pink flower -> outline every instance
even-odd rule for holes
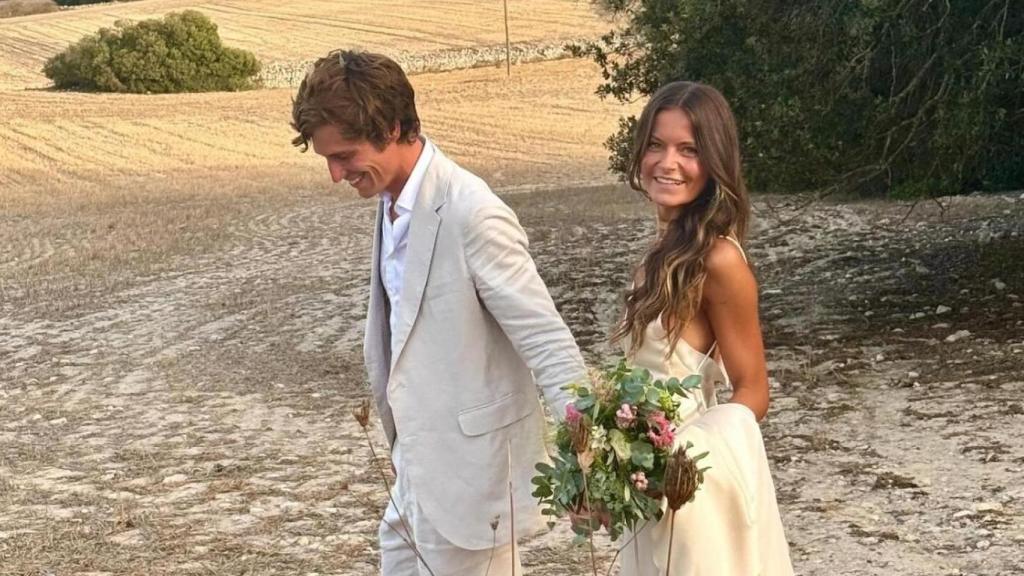
[[[647,422],[650,428],[647,435],[656,448],[668,448],[673,444],[674,438],[674,434],[670,423],[662,411],[653,411],[647,418]]]
[[[570,424],[574,424],[580,420],[583,416],[581,412],[577,409],[573,403],[567,403],[565,411],[565,418],[566,422]]]
[[[666,429],[671,425],[662,411],[653,411],[648,415],[647,420],[648,425],[653,428]]]
[[[628,403],[623,403],[620,408],[616,413],[616,423],[621,428],[629,428],[635,423],[636,415],[632,407]]]
[[[630,480],[637,489],[641,491],[645,491],[648,487],[648,481],[644,472],[640,471],[634,473],[630,475]]]
[[[654,430],[648,431],[647,435],[656,448],[669,448],[673,443],[674,439],[674,435],[671,429],[663,429],[660,433],[656,433]]]

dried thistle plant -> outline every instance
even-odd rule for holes
[[[353,415],[356,420],[364,431],[367,429],[370,415],[370,400],[364,398],[361,403],[359,408],[353,410]]]
[[[383,520],[403,541],[413,552],[429,573],[434,576],[434,573],[413,542],[411,531],[394,499],[386,473],[378,457],[368,429],[370,413],[370,400],[364,397],[359,407],[353,410],[353,416],[362,429],[371,454],[371,459],[374,466],[378,471],[391,505],[398,513],[405,534],[385,519]]]
[[[690,442],[685,447],[676,449],[667,460],[663,486],[664,494],[667,500],[670,511],[670,534],[666,567],[666,575],[670,574],[675,523],[674,519],[676,511],[688,502],[692,501],[703,478],[704,469],[698,469],[697,462],[709,454],[705,452],[692,459],[687,455],[686,451],[693,446]]]
[[[686,448],[679,448],[674,451],[667,460],[663,486],[663,491],[668,503],[669,508],[674,511],[679,509],[684,504],[692,500],[699,486],[697,465],[695,460],[689,458],[686,452]]]

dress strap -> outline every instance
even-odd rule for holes
[[[697,372],[700,372],[703,367],[705,363],[714,353],[715,349],[717,345],[717,341],[715,341],[704,355],[704,356],[701,360],[696,369]]]
[[[738,240],[731,235],[725,235],[719,237],[730,241],[738,248],[746,263],[748,261],[745,252],[742,247]]]

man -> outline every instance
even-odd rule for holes
[[[293,104],[293,126],[299,133],[292,143],[325,157],[333,182],[347,181],[364,199],[378,198],[364,353],[368,377],[392,452],[396,473],[395,506],[389,504],[380,527],[381,573],[386,576],[429,574],[402,538],[408,525],[411,540],[435,576],[481,576],[508,575],[518,562],[511,540],[532,533],[543,524],[530,483],[535,463],[545,459],[543,412],[534,386],[540,387],[553,414],[561,418],[568,398],[562,386],[586,377],[578,347],[554,306],[527,250],[527,239],[513,212],[478,178],[450,160],[420,132],[413,89],[401,68],[386,56],[338,50],[317,61],[301,85]],[[512,529],[508,488],[510,479],[513,487],[515,535]]]

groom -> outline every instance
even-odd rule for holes
[[[299,134],[292,143],[324,157],[333,182],[347,181],[361,197],[377,201],[364,355],[369,381],[389,443],[396,472],[395,506],[389,503],[379,530],[382,574],[388,576],[428,574],[402,536],[411,540],[436,576],[484,576],[490,563],[490,576],[508,575],[519,562],[511,540],[533,533],[542,523],[530,483],[535,463],[545,459],[543,414],[536,390],[541,389],[551,411],[561,419],[568,398],[561,386],[586,378],[581,355],[529,256],[527,239],[514,214],[478,177],[455,164],[421,133],[411,84],[399,66],[385,56],[362,52],[336,51],[317,61],[302,83],[293,102],[293,127]],[[515,535],[512,531],[508,485],[512,480]]]

